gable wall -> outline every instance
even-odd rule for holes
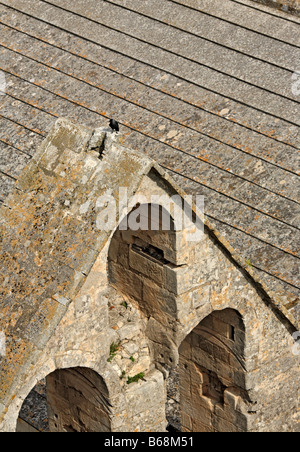
[[[164,431],[166,425],[165,416],[165,383],[163,378],[165,366],[176,365],[179,359],[178,349],[185,338],[210,313],[228,308],[235,309],[242,316],[245,326],[245,360],[247,372],[245,385],[252,402],[249,429],[253,431],[267,431],[296,430],[298,426],[296,417],[298,398],[295,394],[295,381],[299,380],[299,357],[294,356],[291,351],[293,343],[291,334],[271,310],[262,300],[261,295],[250,280],[236,265],[225,256],[224,251],[213,242],[206,233],[200,243],[186,243],[183,233],[179,235],[177,252],[188,259],[167,274],[165,285],[177,305],[171,329],[157,317],[142,312],[136,299],[122,295],[109,286],[107,267],[110,239],[92,269],[80,293],[70,305],[66,314],[42,353],[35,353],[31,360],[32,364],[22,376],[8,407],[1,427],[4,431],[13,430],[21,404],[36,382],[56,369],[81,366],[93,369],[101,375],[108,388],[111,402],[114,408],[111,421],[112,431]],[[147,196],[153,192],[162,193],[168,187],[161,187],[153,177],[145,177],[138,193]],[[145,375],[145,380],[131,385],[126,384],[127,377],[136,375],[142,371]],[[111,343],[122,345],[113,359],[109,362]],[[121,306],[125,300],[130,309]],[[125,371],[125,379],[121,377]],[[130,358],[134,356],[134,363]]]
[[[174,364],[178,362],[178,348],[186,336],[210,313],[228,308],[235,309],[242,316],[245,326],[245,359],[247,372],[246,379],[246,387],[253,405],[248,409],[252,412],[249,418],[249,429],[253,431],[297,431],[299,424],[297,420],[299,413],[299,397],[295,393],[295,382],[299,377],[299,357],[292,354],[293,341],[291,329],[283,324],[282,320],[268,305],[267,297],[246,272],[238,266],[232,258],[206,233],[200,243],[185,242],[180,251],[188,256],[188,264],[179,266],[167,274],[166,287],[176,299],[177,311],[176,328],[166,330],[166,324],[160,325],[158,319],[150,318],[148,325],[148,336],[156,341],[158,337],[164,338],[164,342],[168,344],[169,352]],[[154,179],[145,179],[140,189],[141,193],[154,193],[160,189]],[[169,364],[167,352],[165,364]]]

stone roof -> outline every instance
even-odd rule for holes
[[[219,232],[268,289],[280,299],[279,303],[293,317],[300,318],[299,290],[299,98],[295,75],[300,59],[299,18],[246,0],[184,0],[127,0],[103,1],[97,9],[93,0],[73,2],[69,0],[2,0],[1,5],[1,66],[6,78],[5,95],[0,96],[0,167],[1,199],[5,199],[25,165],[32,159],[38,147],[58,116],[94,128],[113,116],[120,122],[124,145],[144,153],[158,162],[186,192],[205,195],[207,220]]]

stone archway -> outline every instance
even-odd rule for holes
[[[221,311],[214,311],[203,320],[186,338],[181,345],[179,350],[180,356],[179,374],[180,382],[180,397],[182,430],[196,432],[246,432],[248,424],[248,405],[249,399],[246,389],[246,372],[244,351],[245,347],[245,329],[243,320],[240,314],[232,309],[225,309]]]
[[[23,402],[20,410],[18,416],[16,428],[16,432],[49,432],[49,423],[48,412],[47,399],[46,378],[41,379],[43,380],[38,381]]]
[[[40,410],[43,410],[43,415],[47,417],[47,427],[44,418],[44,429],[39,431],[62,432],[111,432],[111,406],[107,387],[102,377],[93,370],[85,367],[73,367],[75,368],[57,369],[45,378],[46,386],[44,384],[44,401],[40,401],[34,400],[35,404],[41,403]],[[17,426],[17,431],[35,431],[32,429],[28,429],[28,423],[26,426],[19,418]],[[36,386],[25,400],[20,411],[21,413],[25,404],[29,402],[30,397],[33,398],[36,391]],[[36,411],[40,408],[35,406]]]
[[[121,293],[137,303],[138,308],[147,316],[155,318],[162,325],[169,326],[176,322],[177,310],[175,293],[169,290],[166,283],[167,279],[166,272],[172,273],[176,266],[177,257],[176,240],[176,233],[173,219],[167,210],[159,205],[145,204],[136,206],[122,221],[112,238],[108,255],[108,272],[110,284]]]
[[[146,327],[145,334],[151,345],[152,365],[159,369],[170,368],[178,362],[178,348],[172,338],[172,332],[169,338],[165,331],[176,331],[178,313],[177,302],[176,270],[182,267],[179,263],[182,256],[178,231],[176,230],[173,218],[167,209],[158,204],[143,204],[137,206],[121,221],[111,240],[108,256],[108,272],[110,284],[128,300],[132,303],[136,310],[142,312]],[[164,396],[164,391],[161,391],[161,401]]]

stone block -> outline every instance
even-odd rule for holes
[[[151,409],[147,410],[128,420],[128,423],[130,427],[129,431],[134,432],[151,432],[155,433],[155,432],[159,433],[166,432],[167,423],[165,413],[165,405],[161,405],[154,411]]]
[[[122,266],[123,266],[124,270],[128,268],[129,264],[129,248],[128,244],[125,243],[120,241],[118,250],[117,263]]]
[[[118,264],[114,264],[109,266],[109,274],[110,280],[113,286],[128,296],[133,298],[140,302],[143,296],[143,278],[137,274],[129,270],[124,271],[124,267],[123,267]]]
[[[92,130],[87,129],[86,127],[71,123],[70,121],[63,119],[59,119],[55,124],[51,131],[50,130],[49,138],[51,141],[51,145],[55,147],[60,150],[69,149],[75,152],[75,153],[79,153],[85,150],[90,139],[92,134]]]
[[[186,413],[183,411],[182,410],[181,416],[181,420],[182,428],[186,430],[183,431],[192,431],[193,426],[191,416]]]
[[[246,406],[241,397],[240,392],[237,388],[230,387],[230,388],[225,389],[224,394],[224,404],[229,406],[228,407],[234,411],[238,411],[242,413],[246,411]]]
[[[139,345],[135,342],[132,341],[125,344],[123,344],[123,347],[128,354],[130,356],[131,356],[137,352],[139,351]]]
[[[176,318],[177,309],[176,298],[173,294],[164,289],[153,282],[145,279],[143,290],[143,304],[146,310],[155,317],[154,313],[159,316],[161,312],[162,318],[164,313],[175,318]]]
[[[164,381],[162,373],[156,370],[146,375],[144,379],[136,383],[132,383],[126,386],[126,393],[125,395],[127,403],[127,412],[129,418],[133,418],[139,414],[147,411],[151,408],[153,412],[165,406],[165,400],[166,394]]]
[[[95,149],[99,151],[99,153],[104,143],[104,141],[106,137],[106,129],[104,128],[99,128],[94,130],[88,144],[88,148],[91,150]]]
[[[204,425],[207,426],[212,426],[213,411],[204,407],[200,402],[201,402],[201,398],[199,396],[197,397],[194,396],[192,399],[181,402],[182,410],[185,414],[189,416],[192,421],[192,423],[199,422]]]
[[[149,256],[140,253],[135,251],[130,247],[129,254],[129,265],[131,269],[143,274],[147,278],[152,280],[158,285],[162,285],[163,281],[164,269],[163,265],[161,263],[157,262]]]
[[[176,265],[186,265],[190,264],[194,262],[195,254],[201,245],[202,238],[200,242],[198,241],[192,241],[193,233],[195,230],[191,229],[190,232],[186,230],[176,232],[176,243],[175,247],[176,253]]]
[[[211,433],[216,432],[216,431],[213,425],[207,425],[203,424],[198,420],[193,420],[193,432],[207,433]]]
[[[192,306],[195,310],[205,305],[209,305],[211,297],[211,288],[209,283],[203,283],[205,284],[201,284],[201,286],[191,291],[190,295],[192,298],[191,303],[192,301]]]
[[[180,355],[187,360],[191,360],[192,358],[192,349],[191,342],[191,338],[190,336],[186,338],[182,343],[179,350]]]
[[[243,432],[238,427],[231,422],[227,420],[217,416],[214,416],[213,419],[213,424],[212,424],[215,430],[219,432],[233,433],[236,432]]]
[[[190,290],[191,286],[191,278],[190,267],[186,266],[179,267],[172,264],[164,266],[165,276],[165,288],[176,295],[179,295]]]
[[[164,267],[165,271],[165,287],[170,291],[177,295],[182,295],[188,293],[193,292],[192,303],[193,301],[193,307],[197,308],[205,303],[209,300],[210,291],[209,287],[210,287],[209,283],[203,280],[199,270],[198,265],[190,265],[176,266],[169,264]]]
[[[177,305],[179,313],[179,316],[186,317],[184,316],[192,315],[196,318],[196,310],[205,306],[205,305],[209,306],[210,300],[210,290],[211,292],[210,286],[205,285],[194,289],[192,289],[178,296],[177,297]]]
[[[145,356],[142,356],[138,358],[136,358],[136,360],[130,369],[130,375],[133,376],[142,373],[147,374],[149,371],[151,367],[151,359],[149,355]]]
[[[221,363],[223,363],[226,365],[230,366],[231,356],[231,352],[222,347],[220,347],[214,344],[213,349],[213,359],[221,361]]]
[[[108,259],[113,262],[117,262],[117,260],[119,253],[119,247],[120,243],[119,234],[117,234],[117,235],[113,237],[110,243]]]
[[[155,362],[161,363],[170,366],[177,366],[179,359],[178,348],[174,341],[173,337],[174,333],[168,328],[166,328],[166,324],[152,317],[149,320],[147,327],[146,332],[147,337],[152,341],[152,346]]]
[[[121,341],[128,340],[138,340],[138,337],[141,331],[141,325],[138,323],[128,323],[128,324],[124,326],[117,331],[117,333]]]

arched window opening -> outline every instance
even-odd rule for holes
[[[164,207],[158,205],[146,204],[136,206],[132,211],[120,224],[111,241],[108,257],[108,270],[109,280],[113,287],[125,296],[136,302],[141,310],[148,316],[152,316],[161,323],[167,325],[175,321],[176,317],[176,295],[168,289],[166,282],[166,272],[171,273],[176,266],[176,234],[173,219]]]
[[[22,405],[18,418],[16,432],[49,432],[49,428],[48,411],[47,402],[46,379],[43,379],[37,383],[26,398]]]
[[[246,376],[244,350],[245,344],[245,330],[242,318],[236,310],[226,309],[222,311],[215,311],[207,317],[189,334],[180,347],[180,361],[179,370],[182,431],[207,432],[232,432],[247,431],[247,405],[249,401],[246,389],[245,377]]]
[[[17,427],[18,432],[30,431],[51,432],[111,432],[111,406],[109,400],[108,390],[102,377],[94,371],[88,368],[78,367],[77,368],[59,369],[48,375],[44,381],[38,383],[25,400],[20,411]],[[41,397],[36,397],[38,393]]]
[[[153,319],[164,328],[176,328],[178,312],[177,313],[176,270],[179,266],[178,261],[181,257],[178,251],[178,237],[173,219],[168,210],[157,204],[144,204],[136,206],[128,216],[122,220],[111,241],[108,257],[108,272],[110,284],[122,294],[125,298],[129,298],[147,317]],[[179,415],[178,404],[178,386],[176,373],[174,379],[168,379],[168,391],[167,418],[173,429],[178,432],[179,425],[178,420]],[[153,343],[155,360],[165,367],[170,367],[174,362],[167,342],[163,348],[155,341],[155,337],[149,336]]]

